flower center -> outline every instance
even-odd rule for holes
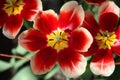
[[[23,8],[23,1],[21,0],[7,0],[7,1],[6,5],[5,3],[3,9],[8,15],[9,16],[13,14],[13,15],[20,14]]]
[[[95,38],[97,40],[99,47],[99,48],[103,48],[104,49],[109,48],[110,49],[113,44],[117,41],[116,36],[114,32],[110,32],[106,31],[104,32],[99,32]]]
[[[47,39],[48,43],[47,46],[51,46],[52,47],[58,51],[59,51],[67,47],[68,47],[68,35],[67,37],[68,34],[63,31],[64,30],[59,29],[58,30],[53,32],[49,35],[47,35]]]

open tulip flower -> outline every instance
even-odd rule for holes
[[[40,0],[0,0],[0,29],[3,25],[3,34],[7,37],[11,39],[14,39],[18,33],[21,28],[23,24],[23,18],[25,18],[27,20],[32,21],[36,15],[41,9],[42,11],[42,6]]]
[[[86,12],[85,15],[85,19],[83,23],[83,26],[89,30],[93,36],[94,38],[92,46],[89,48],[88,52],[85,52],[84,55],[87,56],[93,55],[93,58],[90,64],[90,68],[93,73],[97,75],[110,76],[113,72],[115,68],[114,58],[112,54],[113,52],[117,54],[119,57],[120,55],[120,30],[119,26],[118,28],[116,27],[118,22],[119,16],[119,9],[114,2],[110,1],[108,2],[104,2],[99,8],[98,15],[99,25],[95,20],[93,14],[90,12]]]
[[[28,50],[33,52],[35,51],[36,53],[32,60],[31,61],[31,65],[32,71],[36,74],[44,74],[48,72],[53,68],[56,63],[59,64],[61,70],[66,76],[71,77],[77,77],[83,73],[85,73],[84,72],[86,68],[87,62],[83,55],[79,53],[84,52],[86,52],[92,43],[93,39],[91,35],[88,30],[80,26],[82,23],[84,19],[84,12],[81,6],[75,1],[71,1],[66,3],[65,3],[60,10],[60,14],[58,18],[57,14],[52,10],[48,10],[40,12],[35,19],[33,26],[34,27],[30,29],[25,31],[19,36],[19,41],[18,39],[19,44]]]
[[[98,5],[99,5],[104,2],[108,0],[84,0],[87,2],[91,4]]]

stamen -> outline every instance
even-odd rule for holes
[[[113,44],[117,41],[116,36],[114,32],[110,32],[106,31],[104,32],[100,31],[95,38],[97,40],[99,47],[99,48],[103,48],[104,49],[109,48],[110,49]]]
[[[49,41],[53,41],[55,39],[49,39]]]
[[[22,59],[25,60],[29,60],[30,61],[32,59],[28,58],[27,58],[19,56],[14,56],[6,54],[0,54],[0,56],[12,58]]]
[[[12,11],[14,14],[14,7]]]
[[[62,40],[67,41],[66,39],[62,39]]]
[[[13,6],[9,6],[4,9],[7,9],[11,7]]]
[[[57,43],[56,41],[55,44],[53,45],[53,49]]]
[[[52,33],[55,35],[56,35],[54,32]]]
[[[52,47],[58,51],[60,51],[60,50],[65,48],[68,47],[68,41],[67,32],[66,34],[63,30],[59,29],[55,31],[48,35],[47,34],[47,39],[48,43],[47,46],[51,46]]]
[[[7,3],[5,3],[3,9],[8,15],[9,16],[13,14],[13,15],[20,14],[22,10],[24,5],[23,0],[7,0]]]
[[[60,37],[62,33],[63,32],[60,32]]]
[[[99,32],[100,35],[103,36],[102,32]]]

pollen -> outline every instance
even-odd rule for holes
[[[23,8],[23,4],[24,5],[22,0],[7,0],[7,1],[6,5],[5,3],[3,9],[8,15],[8,16],[13,15],[20,14]]]
[[[99,47],[99,48],[106,49],[106,48],[111,49],[111,46],[114,45],[114,44],[117,40],[116,36],[114,32],[110,32],[106,31],[104,32],[100,31],[95,38],[97,40]]]
[[[68,34],[63,31],[64,30],[59,29],[53,32],[49,35],[47,35],[47,42],[48,42],[47,46],[51,46],[52,47],[58,51],[62,50],[63,49],[68,47]]]

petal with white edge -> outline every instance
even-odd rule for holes
[[[23,24],[23,19],[21,15],[12,15],[10,16],[9,16],[5,23],[3,27],[3,33],[7,38],[14,39],[19,32]]]
[[[67,76],[71,78],[75,78],[81,75],[85,72],[87,64],[87,62],[83,55],[82,55],[78,53],[74,50],[70,48],[65,48],[65,49],[59,52],[58,55],[58,62],[60,66],[62,72]]]
[[[47,11],[43,11],[39,13],[35,19],[33,26],[35,29],[39,30],[43,33],[48,34],[57,29],[58,27],[58,17],[56,13],[52,10],[45,10]]]
[[[31,52],[39,51],[40,49],[45,48],[47,44],[47,40],[46,35],[42,34],[41,32],[34,29],[28,29],[30,30],[26,30],[21,33],[18,38],[18,43],[23,47],[26,49]]]
[[[96,75],[109,76],[114,72],[115,66],[114,60],[112,54],[111,50],[99,50],[97,54],[95,54],[95,56],[93,58],[92,62],[90,64],[90,68],[92,72]]]
[[[65,3],[60,10],[60,14],[59,27],[65,29],[70,29],[70,30],[74,29],[83,23],[84,17],[84,13],[83,9],[81,5],[77,5],[79,4],[75,1],[70,1],[66,3]]]
[[[30,21],[33,21],[36,16],[40,10],[41,12],[42,10],[42,4],[41,0],[23,0],[24,4],[24,5],[23,9],[21,13],[24,18]]]
[[[103,31],[104,30],[113,31],[116,26],[118,22],[119,17],[119,13],[120,11],[118,6],[112,1],[106,1],[108,2],[104,2],[100,7],[98,12],[98,16],[100,27]]]
[[[93,37],[92,36],[88,30],[82,27],[78,28],[73,31],[72,31],[69,42],[70,47],[71,47],[79,51],[80,52],[84,52],[88,51],[88,50],[91,45],[93,41]]]

